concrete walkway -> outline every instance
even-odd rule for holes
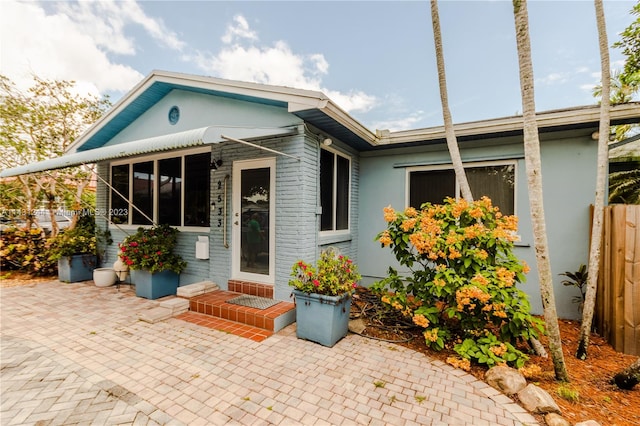
[[[68,284],[55,282],[0,289],[1,312],[0,333],[0,425],[132,424],[203,425],[213,424],[260,425],[264,424],[355,425],[500,425],[537,424],[534,418],[511,400],[466,373],[402,347],[353,335],[348,336],[332,348],[297,339],[294,324],[260,343],[175,319],[152,324],[138,320],[138,313],[155,305],[153,301],[137,298],[131,289],[97,288],[91,282]]]

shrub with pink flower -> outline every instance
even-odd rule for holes
[[[347,256],[341,255],[334,247],[323,251],[318,259],[316,267],[301,260],[294,263],[290,276],[294,278],[289,281],[289,285],[302,292],[334,296],[340,295],[353,292],[358,282],[361,278],[356,265]]]
[[[187,266],[187,262],[183,260],[181,256],[172,253],[177,243],[177,238],[178,230],[168,225],[164,224],[150,228],[138,228],[136,233],[125,238],[123,242],[119,244],[120,251],[119,256],[123,262],[133,270],[146,270],[153,273],[169,270],[178,273],[182,272]]]

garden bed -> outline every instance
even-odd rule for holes
[[[588,359],[584,361],[577,360],[574,355],[577,348],[580,324],[576,321],[560,320],[559,325],[563,343],[565,361],[571,382],[566,384],[555,381],[551,359],[532,356],[527,365],[539,365],[542,371],[528,380],[544,389],[556,400],[562,411],[562,415],[573,424],[590,419],[598,421],[602,425],[623,426],[640,425],[640,386],[628,392],[619,389],[609,381],[615,373],[630,365],[637,357],[616,352],[601,336],[591,334]],[[446,348],[439,353],[427,347],[421,333],[421,329],[399,321],[397,317],[381,315],[372,305],[375,301],[367,290],[361,289],[354,297],[352,312],[352,316],[360,316],[367,327],[362,334],[375,338],[393,341],[401,345],[423,353],[427,356],[446,362],[448,357],[458,355],[452,350]],[[473,365],[469,373],[483,381],[486,368]],[[576,398],[573,402],[565,398]],[[546,345],[544,336],[541,341]],[[544,424],[542,417],[537,418]],[[564,398],[558,395],[559,390]],[[361,315],[364,308],[365,314]]]

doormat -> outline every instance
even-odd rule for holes
[[[260,309],[266,309],[279,303],[279,301],[272,299],[257,296],[249,295],[243,295],[227,300],[226,303],[234,304],[242,306]]]

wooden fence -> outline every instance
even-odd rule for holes
[[[640,205],[614,205],[605,207],[604,212],[602,250],[594,324],[597,332],[607,340],[615,350],[628,354],[640,355]]]

